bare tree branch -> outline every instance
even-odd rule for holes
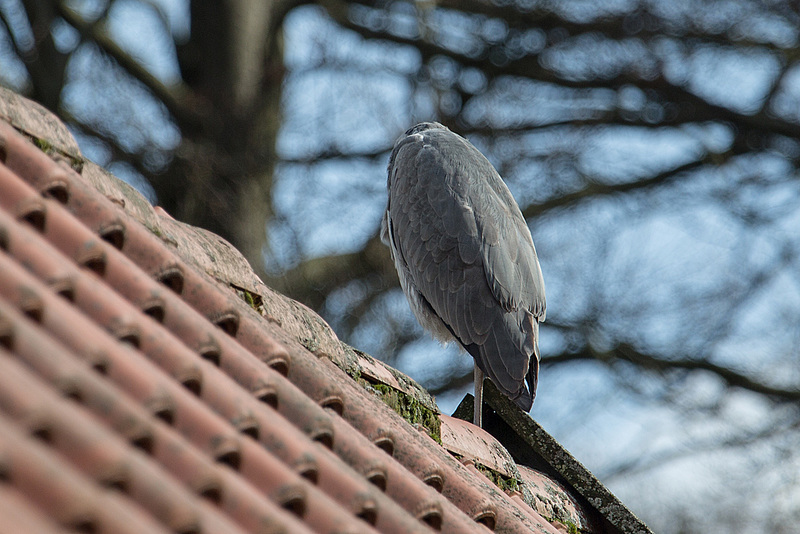
[[[715,160],[719,156],[710,154],[700,159],[689,162],[664,172],[640,180],[615,184],[606,184],[595,182],[589,183],[582,189],[553,198],[537,204],[532,204],[523,210],[523,215],[527,218],[533,218],[538,217],[553,209],[567,207],[581,201],[616,194],[644,190],[669,184],[682,177],[687,177],[691,172],[699,169]]]
[[[58,2],[57,7],[61,16],[80,33],[83,39],[95,43],[105,53],[111,57],[126,71],[134,78],[147,87],[178,121],[185,124],[196,124],[202,121],[202,107],[191,105],[191,92],[187,86],[180,84],[171,87],[164,84],[148,70],[129,54],[115,41],[109,35],[102,19],[89,23],[85,22],[77,11],[68,6],[66,2]]]
[[[605,480],[609,480],[647,471],[656,467],[663,466],[674,460],[683,459],[693,455],[708,454],[714,451],[735,448],[745,448],[769,439],[774,439],[776,435],[792,433],[796,432],[800,423],[800,418],[795,413],[776,424],[773,420],[767,425],[753,431],[735,435],[722,439],[716,435],[709,438],[696,439],[689,443],[682,443],[676,447],[661,451],[647,457],[632,457],[605,469],[600,476]]]
[[[636,349],[631,344],[621,343],[609,350],[600,351],[588,346],[579,351],[542,358],[542,365],[551,365],[568,361],[585,360],[594,360],[606,363],[617,361],[625,361],[633,364],[645,370],[663,373],[673,370],[704,371],[710,372],[721,379],[730,387],[736,387],[764,395],[775,401],[784,402],[794,402],[800,399],[800,389],[793,387],[784,388],[763,382],[727,366],[721,365],[704,358],[691,358],[686,356],[678,358],[664,358],[644,353]]]

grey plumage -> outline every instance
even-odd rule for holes
[[[441,341],[456,340],[472,355],[478,368],[488,375],[498,388],[526,412],[530,410],[535,395],[539,369],[538,324],[545,319],[546,306],[543,278],[530,232],[517,204],[497,172],[486,158],[468,141],[440,124],[433,122],[415,125],[396,141],[390,158],[388,170],[388,206],[382,221],[381,238],[390,248],[402,287],[420,324]]]

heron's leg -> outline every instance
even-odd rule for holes
[[[484,374],[476,362],[474,364],[474,402],[473,423],[480,428],[482,428],[482,415],[483,393],[483,388]]]

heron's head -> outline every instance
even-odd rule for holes
[[[448,128],[440,123],[436,122],[421,122],[410,128],[396,140],[389,160],[387,184],[391,190],[392,170],[395,165],[398,155],[403,147],[408,144],[418,142],[422,143],[425,136],[423,134],[428,131],[437,131],[451,132]]]
[[[447,127],[437,122],[423,122],[417,124],[406,131],[405,134],[406,136],[415,134],[429,130],[440,129],[450,131]]]

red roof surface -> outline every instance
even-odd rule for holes
[[[442,415],[444,447],[387,406],[373,388],[354,379],[337,365],[352,357],[372,382],[403,388],[410,380],[341,344],[318,316],[262,285],[236,251],[218,237],[172,220],[161,210],[151,208],[138,193],[83,158],[66,128],[44,109],[5,90],[0,90],[0,426],[0,532],[176,532],[183,533],[290,532],[550,532],[567,531],[564,523],[547,520],[565,515],[586,532],[606,531],[605,523],[587,520],[581,506],[560,483],[525,467],[518,469],[510,455],[481,453],[481,447],[505,449],[487,432]],[[494,472],[517,480],[529,489],[504,492],[483,474]],[[529,497],[539,483],[558,503]]]

